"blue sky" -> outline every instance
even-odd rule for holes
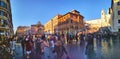
[[[100,18],[101,14],[101,10],[103,9],[107,12],[108,9],[111,5],[111,0],[10,0],[11,2],[12,12],[12,16],[14,28],[16,30],[17,27],[20,26],[30,26],[32,24],[36,24],[39,20],[43,25],[56,15],[59,14],[63,14],[61,15],[65,14],[70,11],[74,9],[78,10],[82,16],[83,15],[85,17],[84,20],[89,20],[93,19]]]

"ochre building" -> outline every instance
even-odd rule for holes
[[[59,27],[55,27],[58,25],[58,18],[62,16],[62,15],[59,14],[57,15],[47,22],[44,26],[45,30],[44,29],[45,33],[49,33],[53,34],[53,33],[57,32],[58,28]]]
[[[80,29],[84,27],[84,23],[83,18],[85,18],[81,15],[80,14],[77,10],[73,10],[69,12],[62,16],[58,19],[58,27],[57,25],[58,29],[58,32],[60,33],[64,32],[62,33],[71,33],[69,32],[75,33]]]
[[[27,31],[31,29],[30,28],[29,26],[18,26],[16,32],[17,37],[18,36],[22,36],[27,35]]]
[[[75,33],[80,29],[84,27],[84,23],[83,18],[85,18],[81,15],[79,13],[77,10],[73,10],[69,12],[64,15],[59,15],[61,14],[56,15],[55,17],[50,20],[44,25],[45,29],[44,31],[47,33],[52,33],[50,34],[59,33],[63,33],[61,32],[65,33],[70,32]]]

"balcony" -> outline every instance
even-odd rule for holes
[[[7,20],[8,18],[4,16],[1,16],[0,14],[0,18],[3,19]]]

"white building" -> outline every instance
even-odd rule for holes
[[[110,12],[111,14],[111,18],[110,22],[111,26],[111,31],[114,32],[120,32],[120,0],[112,0]]]
[[[89,20],[91,21],[86,21],[86,23],[88,23],[92,25],[93,27],[95,25],[99,27],[108,27],[110,31],[114,33],[115,32],[120,32],[120,0],[111,0],[111,8],[109,8],[107,13],[107,15],[103,9],[101,12],[101,18],[99,19]]]
[[[107,15],[103,9],[101,12],[101,18],[96,19],[92,20],[88,20],[84,22],[90,24],[92,28],[97,28],[98,29],[102,27],[105,27],[110,28],[110,18],[111,20],[110,15],[108,10]]]

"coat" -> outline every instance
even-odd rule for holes
[[[26,38],[25,42],[26,50],[27,51],[31,51],[32,49],[33,43],[32,38],[28,37],[30,38]]]

